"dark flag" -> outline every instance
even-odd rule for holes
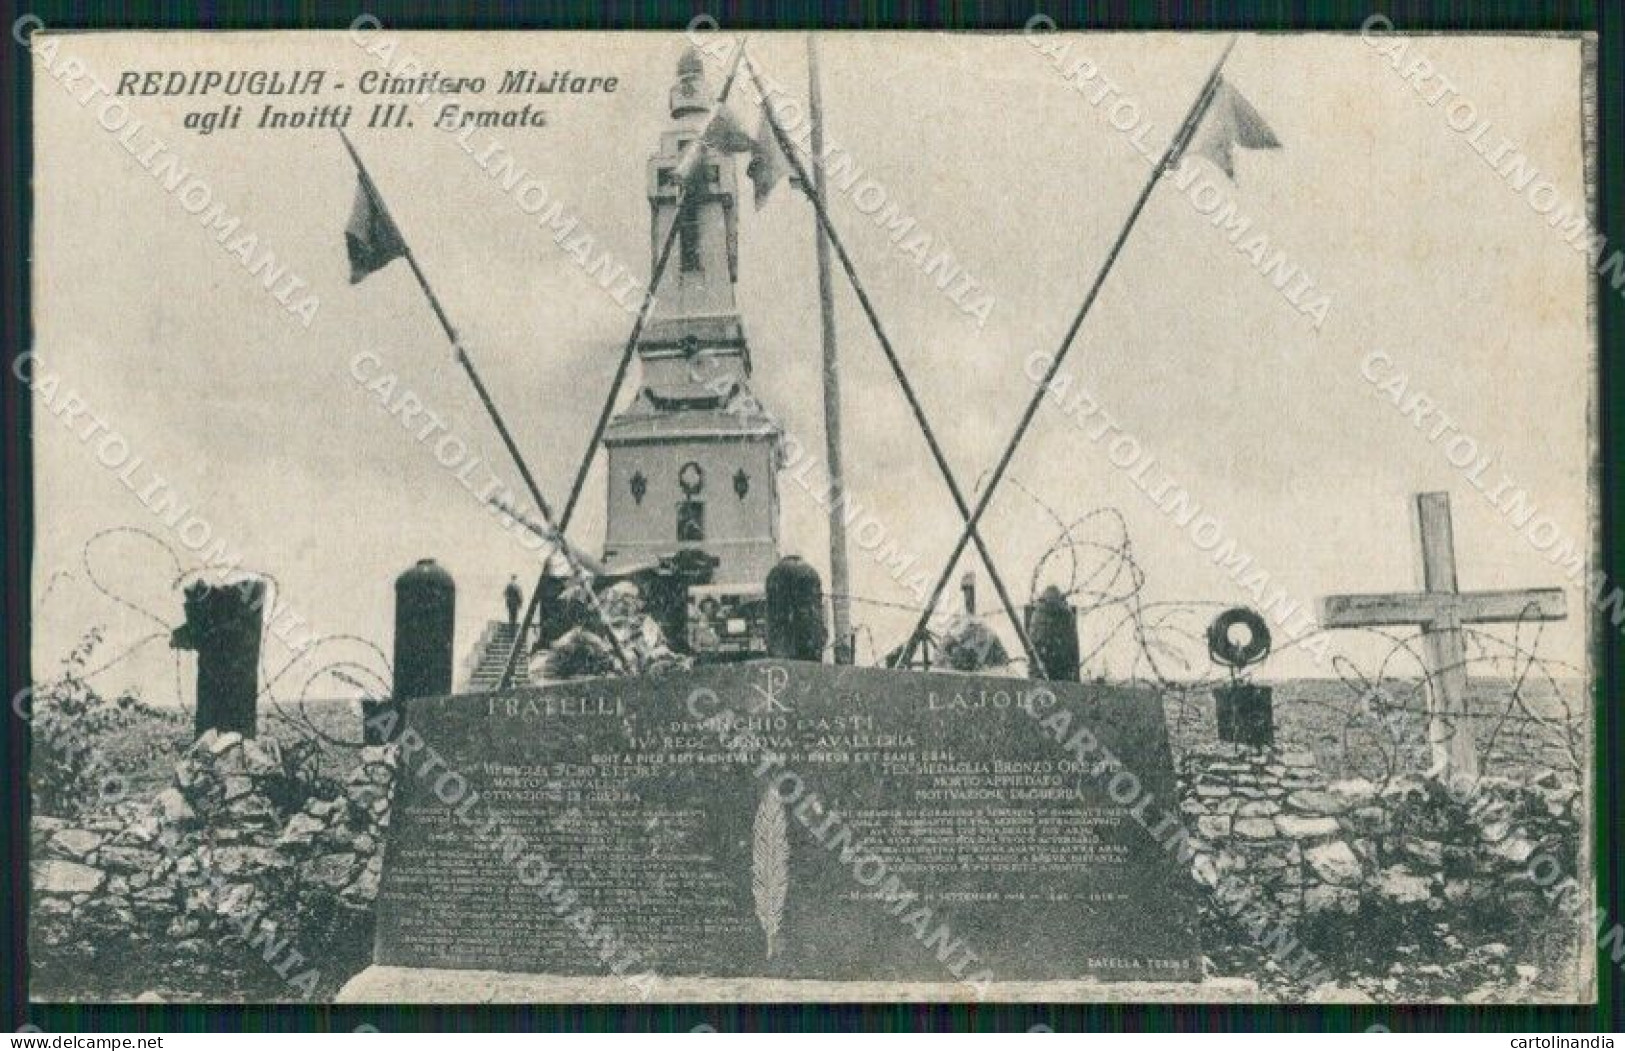
[[[708,148],[727,154],[751,153],[755,148],[755,143],[739,124],[737,120],[727,108],[719,105],[712,113],[699,137],[687,146],[675,170],[675,178],[686,187],[701,169],[701,160]]]
[[[753,183],[755,207],[759,210],[765,203],[777,183],[789,173],[791,167],[780,146],[771,124],[768,113],[769,102],[765,97],[762,101],[762,113],[747,169],[747,175]]]
[[[706,145],[725,153],[750,153],[755,145],[754,141],[739,123],[731,111],[724,105],[719,105],[703,135]]]
[[[1192,154],[1204,157],[1234,181],[1233,147],[1248,149],[1278,149],[1282,145],[1249,101],[1221,78],[1206,114],[1179,158]]]
[[[707,147],[726,154],[750,153],[756,145],[727,108],[727,96],[745,51],[740,47],[736,51],[729,70],[722,95],[716,101],[699,136],[687,146],[674,171],[674,176],[679,185],[687,188],[701,167],[701,159]]]
[[[346,244],[351,267],[350,282],[354,285],[395,259],[404,257],[407,251],[404,242],[389,215],[381,209],[364,183],[358,182],[355,200],[345,233]]]

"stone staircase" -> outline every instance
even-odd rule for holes
[[[492,692],[497,689],[518,628],[504,620],[491,620],[465,662],[463,683],[457,692],[464,693]],[[527,686],[531,684],[526,656],[522,654],[516,666],[512,686]]]

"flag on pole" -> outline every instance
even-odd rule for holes
[[[1233,181],[1235,177],[1233,153],[1234,146],[1249,149],[1278,149],[1282,144],[1249,101],[1221,77],[1218,82],[1206,113],[1177,160],[1182,161],[1187,154],[1194,154],[1206,158]]]
[[[755,143],[751,136],[745,131],[731,111],[725,104],[719,104],[703,136],[706,145],[725,153],[748,153],[753,151]]]
[[[754,187],[754,202],[756,209],[760,210],[779,181],[788,174],[790,167],[773,130],[769,114],[769,100],[764,97],[761,104],[761,116],[746,172]]]
[[[731,62],[722,93],[712,107],[700,135],[688,145],[674,172],[678,185],[685,188],[698,170],[706,145],[727,153],[743,153],[752,151],[753,143],[727,108],[727,98],[745,50],[740,46]]]
[[[756,145],[753,139],[745,132],[731,112],[724,104],[718,104],[713,110],[701,134],[687,146],[674,174],[679,183],[685,186],[695,177],[707,147],[726,154],[752,153]]]
[[[394,260],[406,256],[406,246],[392,219],[379,205],[366,185],[358,179],[356,195],[345,233],[346,245],[351,268],[350,281],[354,285]]]

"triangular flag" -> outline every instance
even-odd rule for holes
[[[774,188],[790,172],[790,165],[781,148],[773,129],[768,110],[769,101],[763,98],[761,118],[747,170],[747,175],[753,184],[755,207],[759,210],[764,204]]]
[[[737,120],[726,107],[719,106],[714,108],[699,136],[688,144],[674,172],[674,177],[679,184],[686,186],[701,168],[700,163],[707,147],[727,154],[748,153],[754,151],[755,143],[739,124]]]
[[[1277,149],[1282,145],[1252,105],[1235,89],[1220,78],[1206,114],[1181,155],[1196,154],[1207,159],[1233,181],[1234,175],[1233,148],[1237,146],[1248,149]]]
[[[741,46],[735,51],[721,94],[712,106],[705,125],[699,136],[688,144],[673,173],[677,185],[685,189],[700,169],[700,160],[707,146],[725,153],[741,153],[753,151],[754,143],[738,124],[726,107],[726,99],[745,53]],[[690,55],[696,65],[694,75],[697,82],[703,83],[703,70],[699,68],[700,58],[691,50]],[[696,82],[686,82],[691,89]]]
[[[390,216],[381,209],[365,185],[358,182],[356,195],[345,233],[346,244],[351,267],[350,282],[354,285],[395,259],[405,257],[407,249]]]

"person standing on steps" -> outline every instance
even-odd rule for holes
[[[519,613],[523,598],[523,592],[516,575],[511,575],[509,581],[504,589],[504,597],[508,615],[508,623],[510,627],[516,627]]]

